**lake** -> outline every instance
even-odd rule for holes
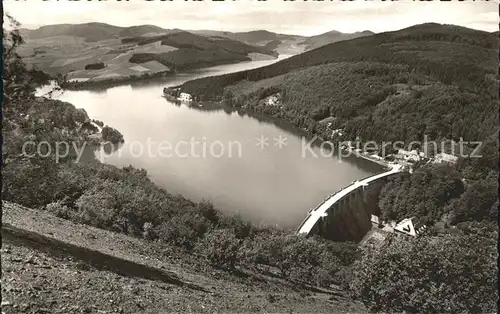
[[[96,152],[96,156],[104,162],[118,166],[132,166],[146,169],[151,179],[157,184],[172,193],[177,193],[194,200],[209,200],[220,210],[229,214],[238,213],[241,217],[254,223],[275,224],[283,228],[296,228],[305,217],[308,211],[320,203],[325,197],[356,180],[381,171],[380,166],[363,159],[352,157],[339,158],[337,153],[324,150],[310,144],[310,138],[302,131],[289,124],[253,114],[248,114],[213,105],[198,106],[172,103],[161,96],[163,87],[174,86],[195,78],[223,74],[271,64],[277,60],[266,60],[219,66],[166,78],[144,81],[97,91],[67,91],[54,97],[86,110],[90,118],[99,120],[117,129],[124,135],[125,144],[108,155],[103,151]]]

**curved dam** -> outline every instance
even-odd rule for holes
[[[378,198],[380,190],[388,177],[404,170],[400,165],[394,165],[390,170],[352,183],[328,197],[314,209],[310,210],[307,216],[298,228],[297,233],[310,235],[317,234],[325,238],[336,241],[352,241],[359,242],[372,227],[371,218],[372,213],[376,215],[380,214],[380,210],[378,206]]]

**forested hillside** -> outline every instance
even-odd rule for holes
[[[178,48],[187,48],[205,50],[214,50],[223,49],[235,53],[246,54],[254,52],[275,55],[272,51],[259,47],[249,45],[239,41],[219,36],[204,37],[184,31],[178,31],[166,35],[142,37],[140,36],[123,38],[121,43],[136,43],[140,46],[155,42],[160,41],[162,45],[167,45]]]
[[[135,43],[139,46],[147,45],[155,42],[159,42],[163,45],[177,48],[177,50],[161,53],[139,53],[133,54],[129,61],[132,63],[145,63],[151,61],[157,61],[171,69],[180,70],[190,69],[226,63],[245,61],[250,61],[251,59],[248,55],[252,53],[259,53],[268,55],[276,58],[278,54],[267,48],[251,46],[242,42],[237,41],[222,37],[204,37],[183,31],[177,32],[165,35],[148,37],[136,37],[124,38],[120,41],[125,44]]]
[[[367,140],[422,140],[424,133],[435,139],[440,138],[457,139],[461,136],[469,140],[485,139],[495,132],[497,123],[497,79],[498,39],[494,34],[450,25],[422,24],[398,31],[379,34],[331,44],[290,58],[266,67],[215,77],[194,80],[184,84],[181,89],[202,99],[224,99],[237,107],[242,106],[286,119],[314,133],[327,133],[317,121],[330,116],[336,118],[333,128],[344,128],[350,139],[358,136]],[[261,100],[273,94],[281,94],[281,107],[264,106]]]

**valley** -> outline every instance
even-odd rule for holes
[[[13,312],[87,313],[230,312],[341,312],[474,313],[495,312],[498,299],[498,138],[498,33],[447,24],[426,23],[375,34],[359,32],[343,41],[335,31],[313,38],[262,31],[234,32],[167,30],[151,25],[120,27],[102,23],[48,25],[35,30],[15,29],[7,34],[4,73],[2,176],[2,307]],[[193,96],[196,102],[175,102],[162,97],[163,87],[176,87]],[[81,149],[91,142],[83,157],[72,152],[61,159],[58,153],[63,144]],[[382,173],[379,163],[404,162],[408,170]],[[41,72],[32,71],[33,65],[56,79],[53,86],[40,86]],[[389,232],[391,221],[408,223],[402,230]],[[70,90],[80,84],[92,84],[96,90]],[[204,156],[188,145],[194,142],[210,155]],[[481,144],[476,155],[469,154],[472,142]],[[172,147],[175,154],[160,156],[160,149]],[[377,173],[384,178],[376,183],[367,178]],[[225,147],[236,147],[237,154],[226,154]],[[466,154],[451,149],[465,144]],[[389,142],[389,146],[365,147]],[[288,50],[293,56],[277,55]],[[437,148],[427,152],[434,141]]]
[[[155,77],[169,76],[190,70],[214,66],[248,61],[271,60],[280,55],[294,55],[329,43],[373,34],[369,32],[346,34],[334,32],[311,37],[273,33],[266,31],[255,31],[238,33],[203,30],[185,31],[177,29],[164,29],[150,25],[127,27],[119,27],[102,23],[90,23],[78,25],[67,24],[61,25],[48,25],[35,30],[24,29],[20,30],[26,39],[26,44],[21,47],[19,52],[28,66],[34,67],[52,75],[67,75],[68,87],[90,86],[96,83],[111,84],[122,83]]]

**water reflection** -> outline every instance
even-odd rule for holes
[[[240,108],[229,107],[217,102],[183,102],[165,97],[166,102],[177,107],[183,107],[192,110],[204,112],[224,112],[226,115],[230,116],[236,113],[240,117],[250,118],[258,121],[260,124],[271,125],[287,133],[292,134],[298,138],[302,138],[314,148],[321,148],[325,155],[332,155],[332,160],[334,156],[342,156],[343,162],[347,162],[365,171],[370,172],[377,168],[378,166],[368,160],[356,157],[351,155],[347,156],[337,147],[331,146],[330,143],[326,143],[321,140],[316,138],[305,130],[301,130],[291,123],[283,120]]]
[[[105,143],[101,145],[101,148],[103,152],[104,152],[106,156],[108,156],[119,150],[119,149],[123,147],[123,143],[111,144],[113,143]]]

